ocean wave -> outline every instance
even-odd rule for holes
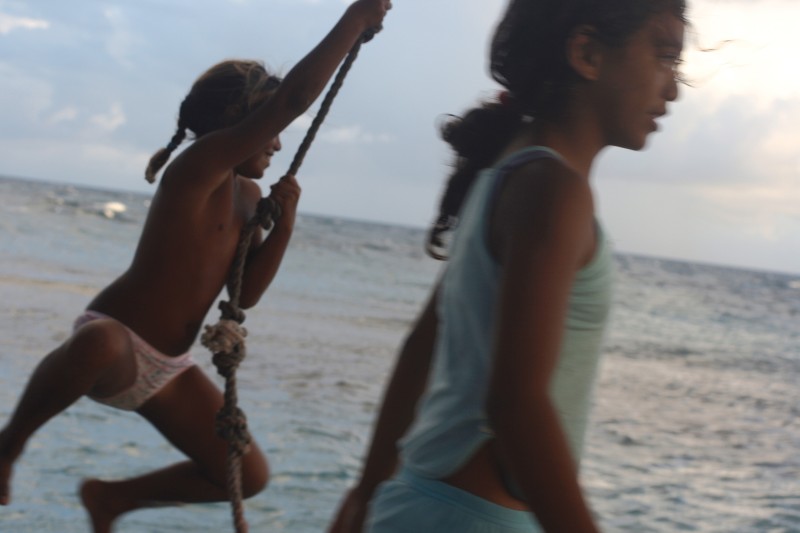
[[[800,277],[695,265],[664,264],[661,260],[619,256],[617,309],[610,330],[582,472],[591,500],[606,530],[635,533],[800,531],[800,503],[796,482],[800,474],[797,384],[800,379]],[[248,356],[239,375],[240,395],[252,434],[264,447],[276,474],[267,493],[247,501],[251,531],[323,531],[342,494],[360,471],[367,439],[398,347],[443,265],[431,260],[417,260],[405,251],[422,250],[424,231],[300,215],[292,243],[278,277],[261,305],[248,312]],[[148,200],[142,195],[0,181],[0,223],[4,261],[0,270],[0,288],[8,303],[2,308],[7,348],[0,367],[0,404],[11,409],[39,357],[66,335],[80,299],[127,265],[139,232],[118,220],[143,221]],[[99,475],[121,478],[183,458],[136,414],[121,412],[83,399],[52,421],[32,440],[14,485],[15,503],[0,520],[1,531],[78,533],[85,530],[83,511],[72,494],[80,476]],[[120,522],[120,533],[148,531],[223,531],[230,527],[226,504],[135,512]],[[210,378],[217,379],[208,351],[196,346],[197,361]]]
[[[127,210],[127,206],[121,202],[115,201],[110,201],[105,203],[100,207],[100,211],[106,218],[111,219],[115,218],[119,215],[124,214]]]

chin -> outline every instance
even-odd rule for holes
[[[646,147],[647,143],[647,137],[639,139],[630,139],[620,140],[616,142],[610,143],[611,146],[615,146],[619,148],[635,151],[641,151]]]

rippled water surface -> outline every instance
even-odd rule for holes
[[[583,484],[606,532],[800,532],[800,276],[746,271],[619,255],[615,313],[605,355],[583,467]],[[393,354],[441,267],[421,254],[421,230],[303,216],[278,278],[258,308],[248,313],[248,357],[240,371],[240,397],[253,432],[271,460],[273,477],[269,489],[246,503],[246,513],[253,532],[287,531],[300,533],[323,531],[340,497],[357,472]],[[149,202],[144,196],[0,179],[0,328],[5,342],[0,362],[0,417],[10,413],[34,364],[69,333],[71,323],[94,293],[126,267]],[[140,417],[82,400],[44,427],[31,441],[15,472],[13,504],[0,510],[0,532],[73,533],[88,530],[74,490],[82,476],[126,477],[181,459]],[[224,503],[140,511],[121,520],[119,533],[231,531],[229,509]],[[203,347],[194,352],[210,375],[214,373]]]

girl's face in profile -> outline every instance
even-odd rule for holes
[[[600,108],[607,144],[635,150],[644,148],[647,136],[658,129],[656,120],[667,113],[667,103],[676,100],[678,95],[677,72],[683,47],[685,23],[668,10],[650,17],[641,28],[632,35],[623,47],[605,47],[602,58],[602,66],[598,80],[602,104]]]
[[[236,167],[237,174],[252,179],[258,179],[262,177],[266,168],[270,165],[272,156],[282,148],[279,136],[276,136],[266,145],[263,151],[255,154]]]

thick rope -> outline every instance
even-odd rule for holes
[[[245,314],[239,306],[243,274],[247,254],[256,231],[259,226],[269,230],[281,214],[279,205],[269,196],[259,201],[254,216],[243,226],[228,279],[229,301],[220,301],[221,319],[215,326],[206,326],[200,341],[213,352],[213,361],[219,374],[225,378],[224,404],[216,416],[216,428],[217,434],[228,442],[228,452],[226,470],[228,496],[230,500],[235,533],[247,533],[247,524],[243,510],[241,480],[241,458],[247,450],[251,441],[244,412],[238,406],[236,371],[246,355],[245,341],[246,331],[241,325],[245,319]],[[357,56],[362,44],[372,39],[376,30],[364,33],[350,51],[342,64],[295,156],[286,174],[296,175],[345,78]]]
[[[329,110],[334,99],[337,95],[351,67],[358,55],[362,44],[371,40],[376,31],[368,31],[358,40],[351,50],[341,66],[328,92],[325,96],[318,112],[307,132],[305,137],[301,143],[287,173],[291,175],[296,175],[308,150]]]

